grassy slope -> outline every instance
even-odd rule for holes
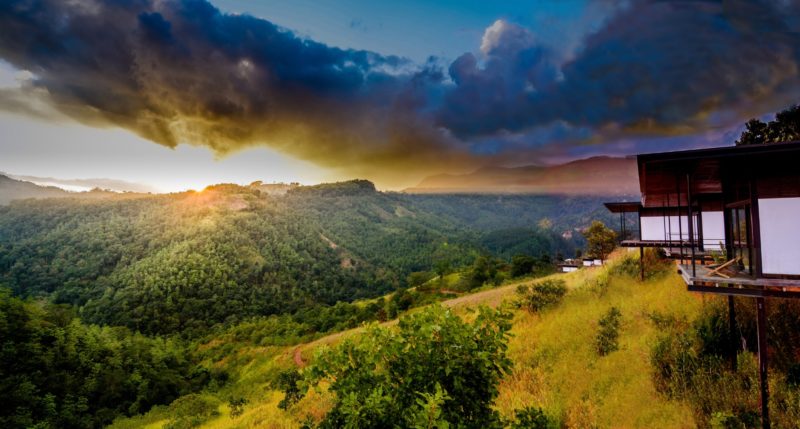
[[[543,407],[546,413],[570,427],[616,427],[681,428],[694,426],[690,409],[684,404],[667,400],[655,392],[650,376],[649,347],[657,334],[647,315],[653,312],[690,317],[698,312],[702,303],[700,298],[687,292],[677,273],[643,283],[623,276],[612,276],[606,292],[601,294],[595,286],[595,278],[609,268],[591,268],[568,274],[554,275],[567,281],[570,291],[561,304],[538,315],[516,310],[509,351],[515,367],[502,383],[496,405],[503,415],[511,415],[515,409],[530,405]],[[219,404],[220,415],[204,423],[203,428],[241,427],[296,428],[305,416],[321,417],[329,405],[325,393],[312,393],[287,412],[277,409],[282,394],[272,389],[268,382],[279,370],[292,367],[296,347],[241,347],[217,363],[230,369],[238,380],[214,394]],[[594,350],[597,321],[611,306],[617,306],[623,315],[619,350],[605,357],[598,357]],[[459,297],[444,303],[465,315],[471,307],[483,304],[495,306],[506,300],[513,300],[516,283],[506,286]],[[172,415],[166,406],[152,411],[147,415],[118,422],[117,427],[161,427]],[[359,329],[331,335],[299,347],[304,359],[308,361],[319,346],[334,344],[346,335],[358,335]],[[226,404],[228,397],[246,397],[249,401],[242,416],[231,418]]]

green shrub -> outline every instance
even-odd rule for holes
[[[740,350],[736,357],[736,371],[731,370],[728,326],[726,300],[713,300],[705,307],[698,318],[690,322],[667,318],[654,313],[650,318],[661,333],[651,350],[650,356],[654,383],[658,391],[672,398],[684,401],[692,406],[698,426],[716,428],[759,427],[759,384],[757,355],[750,350]],[[800,388],[792,382],[792,356],[796,328],[784,327],[783,321],[793,321],[794,307],[775,302],[769,309],[771,351],[770,386],[770,413],[774,427],[796,427],[800,417]],[[753,311],[752,300],[743,300],[744,308],[737,299],[738,334],[751,339]],[[773,346],[773,341],[787,343]],[[754,340],[748,339],[747,343],[752,344]]]
[[[428,282],[433,279],[437,275],[435,273],[428,271],[420,271],[416,272],[413,272],[408,275],[406,280],[409,287],[416,287],[421,288]],[[426,289],[430,289],[429,285]]]
[[[592,285],[593,290],[601,297],[605,295],[608,290],[610,283],[610,277],[607,271],[601,271],[596,277]]]
[[[217,410],[219,404],[213,398],[199,394],[190,394],[181,397],[174,401],[169,407],[172,418],[164,427],[166,429],[181,429],[199,427],[202,423],[219,414]]]
[[[231,418],[235,418],[242,415],[244,412],[244,406],[249,402],[246,398],[239,397],[235,398],[229,398],[228,405],[230,410],[230,414]]]
[[[618,350],[618,344],[619,330],[621,322],[621,313],[617,307],[611,307],[607,313],[599,320],[599,330],[596,337],[596,349],[599,355],[604,356],[614,351]]]
[[[673,267],[672,263],[665,255],[662,249],[649,248],[644,250],[645,280],[657,278],[669,272]],[[612,274],[624,275],[629,277],[640,278],[641,272],[640,258],[635,253],[631,252],[626,255],[617,262],[611,270]]]
[[[302,381],[302,377],[298,370],[293,368],[282,372],[278,374],[278,378],[275,387],[283,391],[285,395],[283,399],[279,402],[278,407],[285,410],[302,398],[303,395],[298,384]]]
[[[515,420],[509,424],[509,429],[546,429],[557,428],[558,424],[547,417],[541,408],[527,407],[515,411]]]
[[[520,306],[532,312],[536,312],[540,311],[546,307],[559,303],[567,292],[566,281],[559,279],[548,279],[529,285],[522,285],[518,286],[517,291]]]
[[[374,326],[358,339],[347,339],[334,348],[321,350],[304,374],[306,386],[315,386],[324,381],[329,382],[329,391],[335,395],[334,405],[319,426],[324,428],[341,427],[375,428],[394,427],[438,427],[491,428],[500,427],[500,416],[492,407],[501,377],[511,368],[511,362],[506,355],[510,313],[482,308],[473,322],[468,323],[438,305],[400,319],[397,330]]]

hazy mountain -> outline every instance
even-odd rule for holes
[[[40,186],[33,183],[13,179],[4,175],[0,175],[0,205],[5,205],[13,200],[31,198],[45,198],[64,197],[72,195],[72,194],[62,189],[52,186]]]
[[[467,174],[443,174],[427,177],[416,186],[405,190],[410,193],[514,193],[537,194],[598,195],[635,195],[639,193],[636,159],[605,157],[594,157],[554,166],[528,166],[509,168],[497,167],[483,168]]]
[[[94,189],[101,189],[119,192],[154,193],[159,193],[158,189],[148,185],[120,180],[104,178],[74,179],[65,179],[49,177],[45,177],[9,174],[8,176],[14,179],[30,182],[43,186],[53,186],[72,191],[88,191]]]
[[[0,174],[0,205],[6,205],[14,200],[33,199],[56,198],[63,198],[67,197],[83,199],[100,199],[113,198],[118,200],[123,199],[139,198],[149,195],[144,193],[126,192],[116,192],[112,190],[102,189],[97,187],[87,190],[79,192],[75,191],[68,191],[56,186],[46,186],[22,180],[19,180]]]

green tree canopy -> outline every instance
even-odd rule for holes
[[[736,145],[749,145],[771,143],[794,141],[800,140],[800,105],[793,105],[788,108],[777,113],[774,120],[766,123],[758,119],[751,119],[745,125],[746,128],[736,142]]]
[[[593,221],[590,227],[586,229],[583,233],[587,241],[587,253],[597,258],[604,259],[613,251],[616,246],[617,235],[615,231],[607,227],[600,221]]]
[[[397,330],[373,327],[359,340],[348,339],[335,348],[321,352],[304,376],[312,386],[326,379],[336,397],[334,405],[322,422],[321,427],[398,428],[413,427],[422,419],[434,417],[438,427],[490,428],[501,426],[499,414],[490,406],[498,393],[498,384],[503,374],[510,370],[511,362],[506,355],[510,313],[482,308],[474,321],[469,324],[443,307],[433,307],[414,315],[401,319]]]

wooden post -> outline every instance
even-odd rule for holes
[[[737,370],[738,338],[736,324],[736,318],[734,302],[734,298],[732,295],[728,295],[728,305],[729,327],[729,352],[731,355],[731,362],[730,360],[731,367],[734,372]]]
[[[644,262],[645,264],[644,257],[644,247],[640,245],[640,279],[643,283],[645,279],[645,271]]]
[[[676,176],[677,203],[676,206],[677,216],[679,235],[678,241],[679,245],[680,257],[681,264],[685,263],[684,262],[684,257],[683,238],[682,234],[683,232],[682,228],[681,215],[681,199],[680,180],[680,176]]]
[[[757,306],[757,321],[758,343],[759,376],[760,382],[760,401],[761,411],[762,429],[770,429],[769,411],[768,400],[769,396],[768,375],[768,368],[767,333],[765,299],[761,297],[756,298]]]
[[[696,277],[695,249],[694,232],[694,228],[692,204],[691,181],[691,175],[687,174],[686,179],[687,177],[687,225],[689,237],[690,251],[691,256],[692,272],[692,276]]]

